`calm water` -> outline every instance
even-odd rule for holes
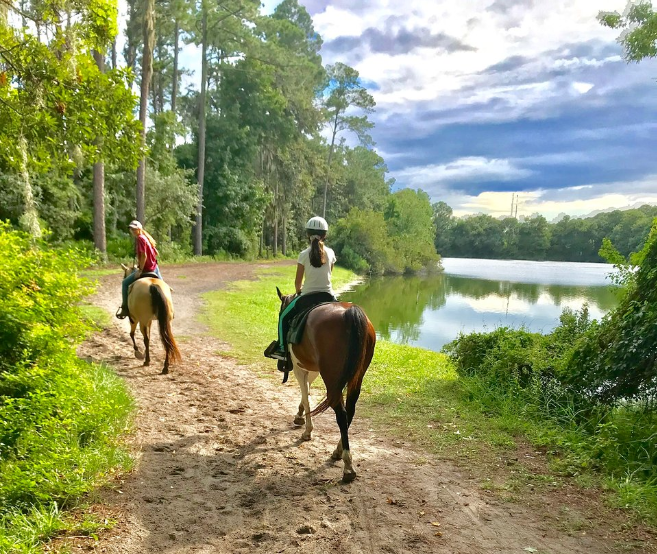
[[[556,326],[562,310],[567,307],[578,309],[588,302],[591,316],[597,320],[616,305],[616,297],[612,290],[608,276],[614,267],[604,264],[456,259],[443,259],[444,273],[424,276],[394,277],[372,279],[341,295],[341,299],[359,304],[364,308],[381,337],[398,343],[415,345],[438,351],[461,332],[488,331],[500,326],[523,327],[533,331],[548,332]]]

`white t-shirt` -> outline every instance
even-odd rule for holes
[[[304,250],[299,254],[298,263],[304,266],[304,280],[301,292],[302,295],[316,292],[327,292],[334,295],[331,280],[332,265],[336,262],[336,257],[334,251],[330,248],[324,245],[325,259],[328,261],[318,268],[314,267],[310,262],[310,258],[311,246]]]

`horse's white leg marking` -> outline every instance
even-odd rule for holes
[[[343,452],[342,439],[340,439],[333,453],[332,454],[331,458],[336,461],[341,459],[343,455]]]
[[[302,436],[302,440],[311,440],[313,428],[312,419],[310,414],[309,393],[310,384],[317,376],[317,372],[309,372],[301,368],[299,361],[295,356],[291,347],[290,349],[290,353],[293,363],[294,372],[300,387],[302,396],[300,408],[298,416],[299,419],[295,418],[295,423],[300,420],[303,415],[302,408],[305,413],[305,430]]]
[[[355,470],[353,469],[352,458],[349,450],[344,450],[342,454],[342,458],[344,463],[343,478],[343,482],[350,482],[354,480],[357,476]]]

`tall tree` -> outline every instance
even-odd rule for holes
[[[366,116],[374,110],[375,102],[373,98],[362,85],[357,70],[339,62],[327,67],[328,79],[328,94],[324,102],[324,111],[331,133],[331,141],[328,156],[328,171],[326,176],[324,189],[322,215],[326,216],[327,197],[333,156],[336,138],[340,131],[349,130],[357,134],[362,144],[371,144],[371,138],[367,132],[374,126]],[[348,115],[347,111],[351,108],[356,108],[364,111],[366,115],[362,116]]]
[[[207,58],[208,46],[208,25],[207,0],[201,0],[201,43],[202,47],[201,54],[201,67],[202,65],[199,117],[197,178],[198,184],[198,199],[194,231],[194,238],[193,242],[195,255],[200,256],[203,252],[203,200],[205,165],[206,127],[207,84],[208,62]]]
[[[94,245],[104,256],[107,250],[106,243],[105,214],[105,207],[104,188],[105,184],[104,163],[102,157],[103,144],[102,137],[98,137],[96,141],[100,154],[98,160],[94,163],[93,170],[93,227]],[[104,55],[97,50],[93,50],[93,56],[99,71],[105,73],[105,62]]]
[[[153,50],[155,38],[154,27],[154,0],[146,0],[143,22],[143,40],[142,63],[140,104],[139,118],[142,126],[141,137],[141,146],[145,151],[146,137],[146,127],[148,111],[149,86],[151,82],[152,74]],[[137,215],[137,219],[142,222],[145,222],[145,187],[146,155],[144,155],[139,162],[137,173],[136,198]]]

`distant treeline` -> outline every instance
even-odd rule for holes
[[[588,218],[578,219],[567,216],[556,223],[550,223],[540,214],[521,221],[511,217],[500,219],[481,214],[459,219],[455,218],[450,207],[442,201],[434,205],[434,220],[436,227],[435,249],[444,257],[464,257],[498,259],[516,259],[585,262],[604,262],[598,253],[604,238],[608,238],[622,255],[626,258],[632,253],[639,251],[647,239],[653,219],[657,216],[657,206],[645,205],[637,209],[604,213]]]

